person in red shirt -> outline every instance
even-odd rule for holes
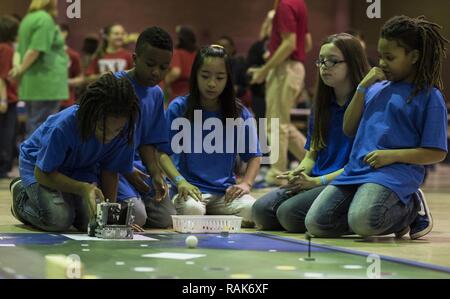
[[[273,21],[269,46],[270,58],[261,68],[250,68],[248,72],[252,75],[251,84],[259,84],[266,81],[266,116],[268,124],[267,133],[271,141],[278,140],[278,148],[276,148],[277,142],[272,145],[270,156],[272,163],[266,175],[265,180],[268,185],[285,185],[287,180],[277,180],[277,176],[286,172],[288,164],[288,149],[300,162],[306,153],[304,147],[306,139],[295,127],[291,122],[290,113],[304,87],[305,70],[304,65],[307,50],[311,49],[311,37],[308,33],[307,7],[304,0],[275,0],[276,11]],[[272,119],[279,119],[279,134],[275,135],[276,131],[271,128]]]
[[[104,39],[103,44],[97,52],[94,59],[92,60],[85,73],[86,77],[86,83],[90,83],[98,79],[100,75],[109,72],[115,72],[127,70],[133,68],[133,60],[132,53],[124,48],[126,33],[124,27],[118,23],[105,28],[103,31],[103,37]]]
[[[17,118],[17,111],[16,107],[18,99],[17,98],[17,87],[16,83],[8,78],[8,74],[13,67],[14,48],[13,44],[16,40],[19,23],[13,17],[7,16],[2,16],[0,19],[0,179],[4,178],[8,178],[8,172],[10,172],[12,168],[13,158],[13,151],[15,144],[15,134]]]
[[[73,105],[76,101],[76,96],[75,89],[83,84],[84,80],[84,76],[82,70],[81,61],[81,57],[79,53],[73,49],[67,46],[67,39],[70,32],[69,27],[65,24],[60,25],[61,32],[63,37],[66,42],[66,47],[65,45],[66,52],[69,58],[69,66],[68,73],[69,81],[68,79],[69,87],[69,99],[65,101],[62,101],[60,106],[61,110]]]
[[[164,88],[165,92],[168,96],[169,102],[175,98],[189,93],[189,79],[197,48],[195,34],[192,28],[188,26],[178,26],[176,29],[178,41],[175,51],[174,49],[171,65],[167,74],[164,80]]]

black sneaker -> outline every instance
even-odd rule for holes
[[[21,192],[18,190],[18,187],[21,187],[21,182],[22,182],[20,177],[16,177],[18,178],[13,179],[11,183],[10,182],[11,202],[11,212],[14,217],[18,220],[22,222],[24,222],[18,216],[16,204],[17,192]]]
[[[395,233],[395,237],[400,239],[401,238],[410,232],[410,227],[408,226],[406,227],[400,231]]]
[[[420,203],[421,209],[413,222],[410,226],[410,238],[413,240],[420,238],[428,234],[432,230],[433,226],[433,221],[432,216],[426,201],[425,196],[420,188],[416,194],[418,199]]]

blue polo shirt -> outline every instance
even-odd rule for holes
[[[164,96],[160,86],[149,87],[141,85],[129,76],[126,71],[114,73],[117,78],[127,77],[133,85],[136,95],[138,96],[141,110],[139,119],[137,122],[135,132],[135,149],[134,166],[144,172],[147,171],[141,160],[138,151],[139,147],[143,145],[150,145],[159,146],[168,142],[169,138],[169,132],[164,112]],[[118,196],[117,197],[119,201],[135,197],[139,197],[141,196],[137,190],[127,181],[123,175],[120,175],[119,180]],[[151,185],[150,179],[147,183]]]
[[[33,173],[36,166],[44,172],[52,172],[57,171],[73,179],[89,183],[98,182],[98,178],[102,169],[117,173],[122,172],[128,172],[132,170],[134,150],[132,145],[128,145],[125,133],[121,134],[117,137],[107,144],[102,144],[93,136],[86,141],[82,141],[79,132],[76,114],[80,106],[74,105],[50,117],[26,140],[20,145],[19,166],[20,176],[25,187],[29,186],[37,182]]]
[[[328,126],[326,141],[326,147],[318,151],[316,160],[313,168],[311,174],[314,177],[330,174],[344,167],[348,162],[354,139],[346,136],[343,131],[343,121],[345,112],[350,102],[350,100],[346,102],[342,107],[333,99],[330,104],[330,118]],[[310,148],[313,134],[314,124],[314,113],[312,110],[310,117],[306,144],[305,145],[306,150],[310,151]]]
[[[170,130],[171,149],[174,153],[171,158],[179,172],[187,181],[200,189],[202,193],[223,195],[228,187],[236,184],[234,169],[238,154],[241,159],[246,162],[253,158],[262,156],[259,145],[255,125],[222,126],[225,130],[220,130],[213,124],[220,122],[222,117],[221,113],[201,110],[202,121],[196,119],[193,124],[184,118],[187,104],[187,96],[178,97],[171,102],[166,112],[167,120]],[[247,109],[243,108],[241,119],[250,122],[255,119]],[[175,125],[182,117],[185,127]],[[215,134],[217,139],[213,138],[212,131],[218,132],[222,131],[222,136]],[[217,147],[213,150],[206,148],[210,144]],[[185,142],[191,143],[189,147]]]
[[[414,85],[403,82],[396,82],[384,81],[375,84],[368,89],[365,98],[365,107],[355,139],[349,162],[345,168],[344,173],[335,179],[331,184],[336,185],[351,185],[369,183],[379,184],[394,191],[402,202],[408,203],[413,193],[417,192],[424,179],[424,166],[412,164],[395,163],[378,169],[373,169],[363,161],[366,155],[375,150],[425,148],[439,149],[447,152],[447,110],[444,99],[440,91],[434,88],[429,91],[422,91],[408,103],[407,99],[414,89]]]

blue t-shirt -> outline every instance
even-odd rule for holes
[[[200,189],[203,193],[223,195],[228,187],[236,184],[234,169],[238,153],[243,161],[247,162],[252,158],[262,156],[259,145],[254,118],[247,109],[243,108],[241,119],[246,125],[222,125],[222,116],[220,112],[202,111],[196,111],[197,114],[201,113],[201,122],[197,119],[192,123],[185,119],[179,123],[180,118],[184,118],[187,105],[187,95],[175,99],[171,102],[166,112],[166,116],[170,131],[171,148],[173,152],[172,159],[179,172],[187,181]],[[177,123],[182,125],[177,128]]]
[[[343,131],[343,121],[345,112],[350,102],[348,100],[344,106],[339,106],[335,100],[333,100],[330,105],[330,118],[327,132],[326,143],[326,147],[322,149],[317,153],[317,157],[313,168],[311,174],[314,177],[330,174],[344,167],[348,162],[354,139],[346,136]],[[314,124],[314,113],[311,112],[305,149],[309,151],[313,134]]]
[[[344,173],[335,179],[331,184],[336,185],[348,185],[370,183],[375,183],[388,188],[395,192],[401,201],[407,204],[412,194],[416,192],[424,180],[424,166],[411,164],[396,163],[377,169],[373,169],[363,161],[366,155],[376,150],[423,148],[432,148],[447,151],[447,109],[441,92],[435,88],[430,91],[422,91],[408,103],[407,100],[414,88],[412,84],[401,82],[396,83],[388,81],[384,81],[375,84],[368,89],[365,98],[365,107],[355,139],[349,162],[345,168]]]
[[[79,106],[74,105],[50,117],[26,140],[20,145],[19,170],[24,186],[28,186],[37,182],[34,175],[34,170],[36,166],[44,172],[52,172],[57,171],[73,179],[89,183],[98,182],[98,178],[102,169],[117,173],[118,172],[131,172],[134,152],[133,146],[127,144],[126,134],[121,134],[115,138],[108,144],[101,144],[94,135],[86,141],[82,141],[79,133],[77,117],[76,116]]]
[[[134,166],[144,172],[146,172],[146,168],[143,164],[139,155],[138,150],[141,145],[153,145],[158,147],[168,143],[169,139],[169,132],[164,112],[164,94],[159,86],[150,87],[142,86],[129,76],[125,71],[114,73],[117,78],[125,77],[129,79],[133,86],[140,103],[140,116],[137,122],[135,132],[135,149]],[[119,178],[118,199],[120,201],[134,197],[140,197],[139,193],[121,174]],[[150,180],[146,182],[150,185]]]

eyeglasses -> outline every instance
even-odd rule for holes
[[[337,64],[339,64],[347,61],[343,60],[340,60],[342,61],[332,59],[328,60],[324,59],[320,59],[315,62],[315,63],[318,68],[325,66],[327,68],[331,68],[335,66]]]

